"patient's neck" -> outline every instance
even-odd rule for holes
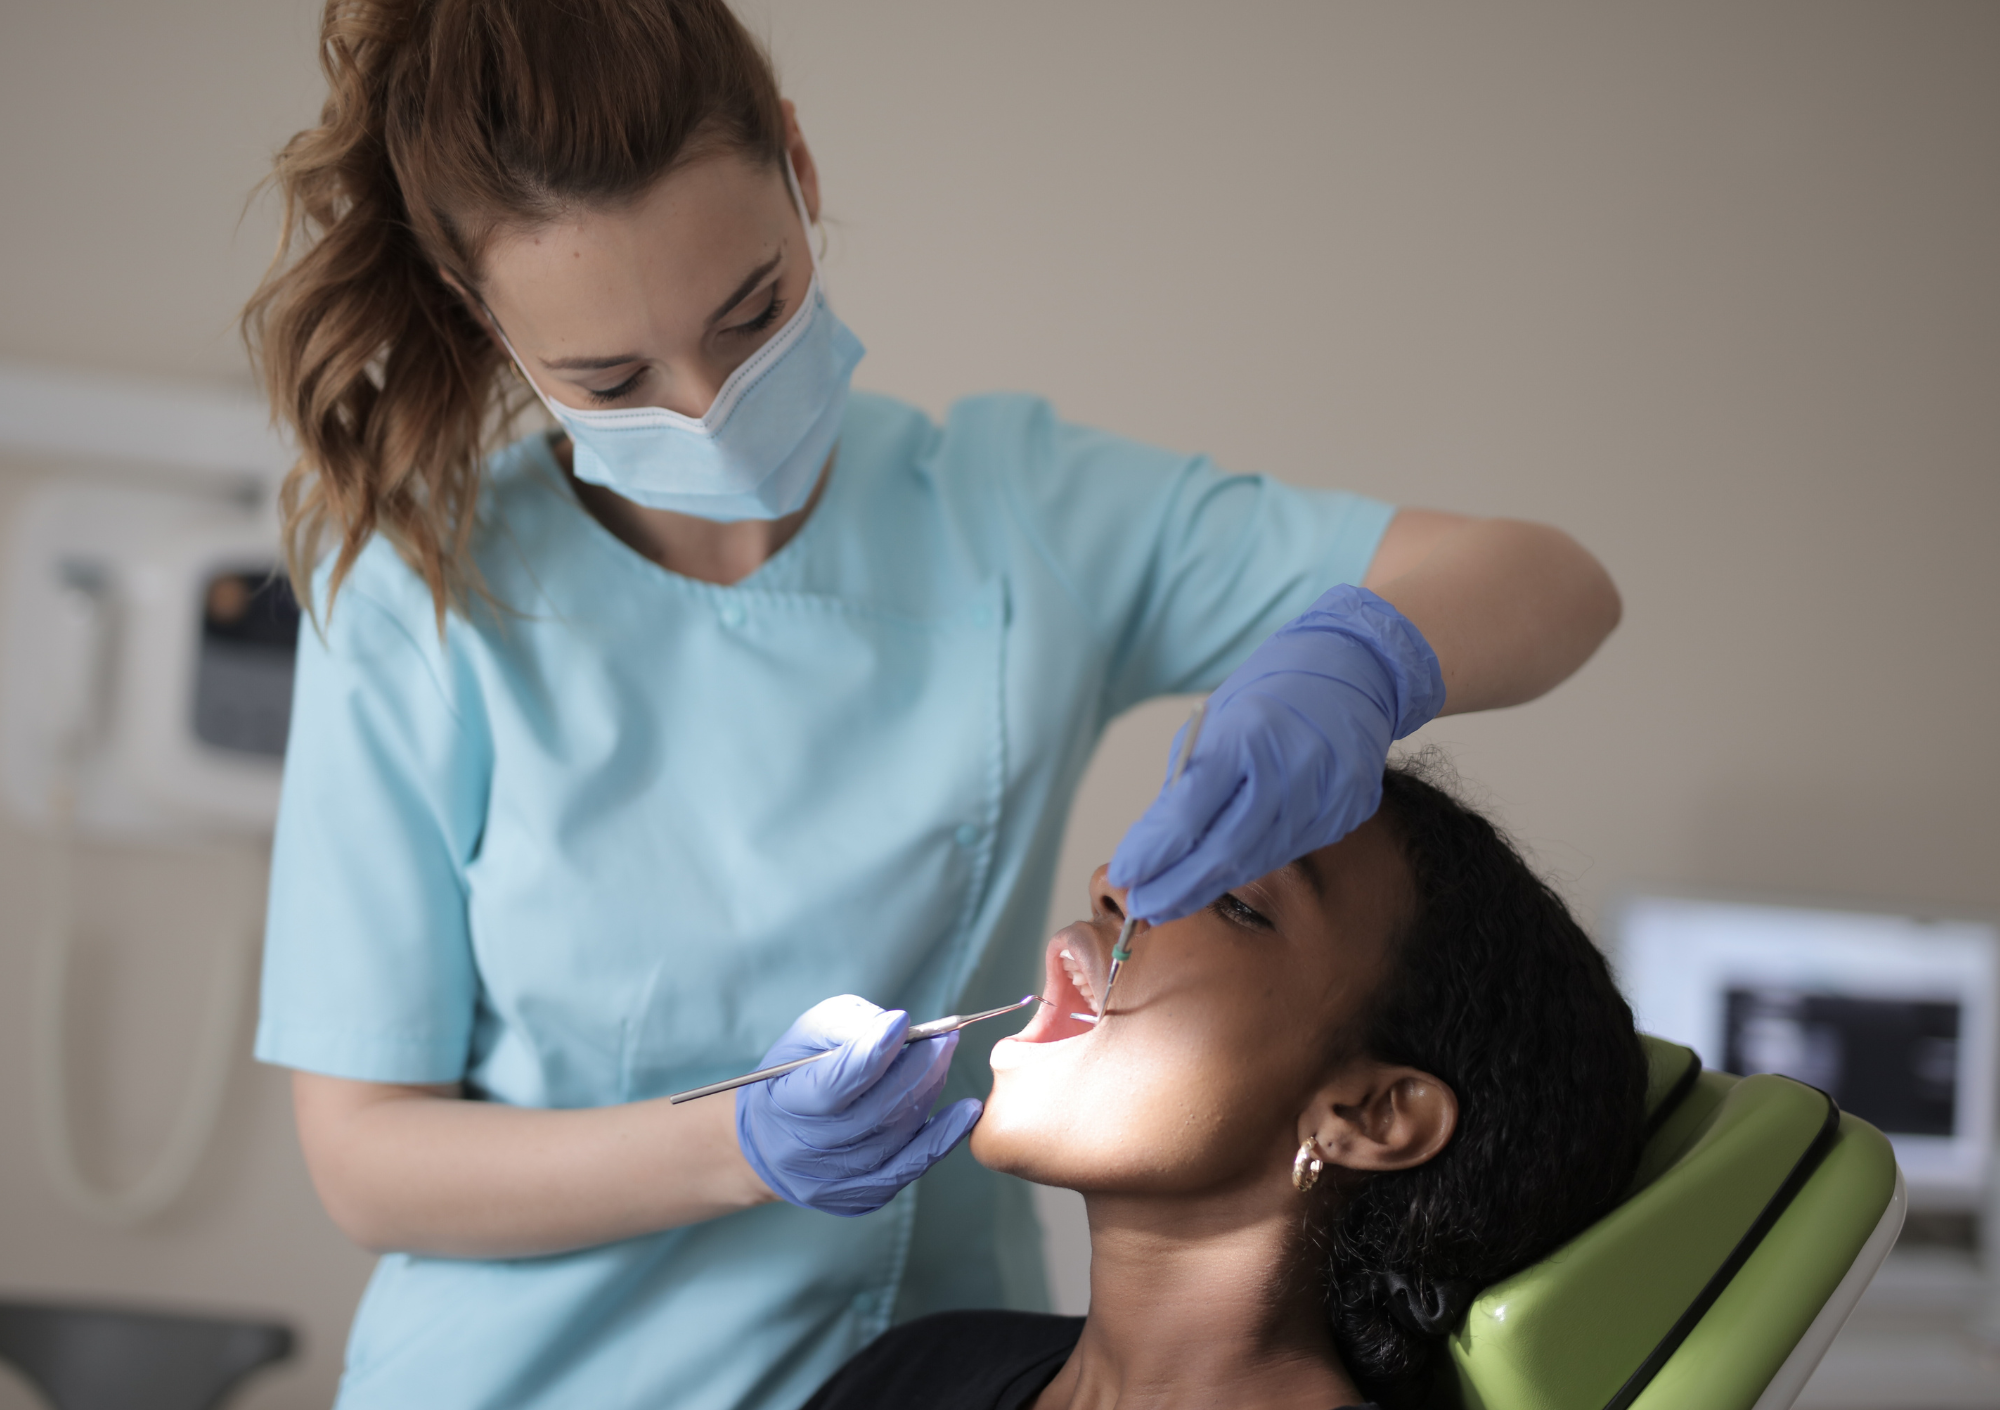
[[[1091,1309],[1081,1339],[1067,1364],[1035,1403],[1035,1410],[1151,1410],[1228,1405],[1234,1410],[1324,1410],[1362,1402],[1333,1345],[1320,1288],[1301,1235],[1303,1207],[1288,1187],[1279,1196],[1268,1190],[1181,1200],[1097,1194],[1087,1197],[1092,1238]]]

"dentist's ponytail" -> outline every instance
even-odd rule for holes
[[[769,59],[721,0],[327,0],[320,41],[329,94],[318,125],[297,134],[278,155],[271,181],[284,202],[280,251],[242,318],[276,415],[295,438],[300,456],[281,492],[288,567],[301,600],[310,603],[314,569],[332,553],[327,605],[371,536],[381,532],[429,587],[440,622],[479,588],[472,547],[483,457],[522,399],[507,395],[503,356],[441,272],[476,291],[483,247],[496,230],[536,225],[567,207],[629,200],[690,156],[728,147],[775,166],[784,156],[784,123]]]

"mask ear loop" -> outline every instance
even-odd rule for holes
[[[816,281],[820,273],[821,261],[824,253],[826,236],[824,225],[813,220],[807,210],[791,158],[788,152],[784,159],[786,180],[802,225]],[[819,248],[815,248],[813,237],[816,231],[820,236]]]
[[[486,321],[505,349],[513,363],[515,372],[530,388],[559,426],[567,426],[554,402],[549,398],[526,368],[520,356],[498,320],[482,298],[476,292],[471,295],[476,300]]]
[[[524,363],[497,317],[469,279],[452,271],[450,282],[461,296],[476,306],[486,325],[498,339],[510,358],[517,376],[531,389],[559,426],[565,425],[554,404],[527,370]]]
[[[554,408],[528,371],[501,324],[472,281],[457,271],[440,267],[440,273],[447,286],[469,305],[476,307],[477,315],[500,343],[511,359],[517,376],[530,387],[553,415]]]

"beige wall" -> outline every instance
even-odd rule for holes
[[[1648,882],[2000,907],[2000,626],[2000,83],[2000,8],[1986,3],[1357,4],[751,0],[820,157],[834,228],[829,280],[844,315],[871,347],[859,380],[934,407],[993,386],[1044,391],[1071,417],[1294,479],[1412,502],[1555,521],[1598,551],[1626,592],[1627,624],[1581,676],[1535,707],[1430,729],[1593,918],[1616,891]],[[0,31],[0,358],[229,380],[243,376],[229,322],[269,247],[266,215],[237,216],[267,152],[315,108],[309,3],[80,1],[9,7]],[[155,1229],[117,1235],[76,1223],[45,1193],[27,1137],[25,987],[42,870],[37,843],[9,829],[0,850],[0,1291],[121,1294],[284,1311],[308,1327],[308,1360],[242,1402],[269,1410],[326,1403],[346,1314],[367,1267],[317,1214],[291,1141],[281,1077],[245,1065],[202,1193]],[[255,859],[93,852],[83,1033],[105,1035],[87,1086],[96,1151],[114,1164],[143,1152],[175,1084],[202,957],[256,908]],[[1073,912],[1086,874],[1142,804],[1181,706],[1165,702],[1113,731],[1073,822],[1057,910]],[[48,465],[0,466],[0,514]]]

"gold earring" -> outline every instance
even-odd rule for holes
[[[1310,1191],[1318,1181],[1324,1167],[1324,1162],[1318,1150],[1315,1137],[1309,1135],[1299,1148],[1293,1164],[1292,1179],[1296,1189],[1302,1193]]]

